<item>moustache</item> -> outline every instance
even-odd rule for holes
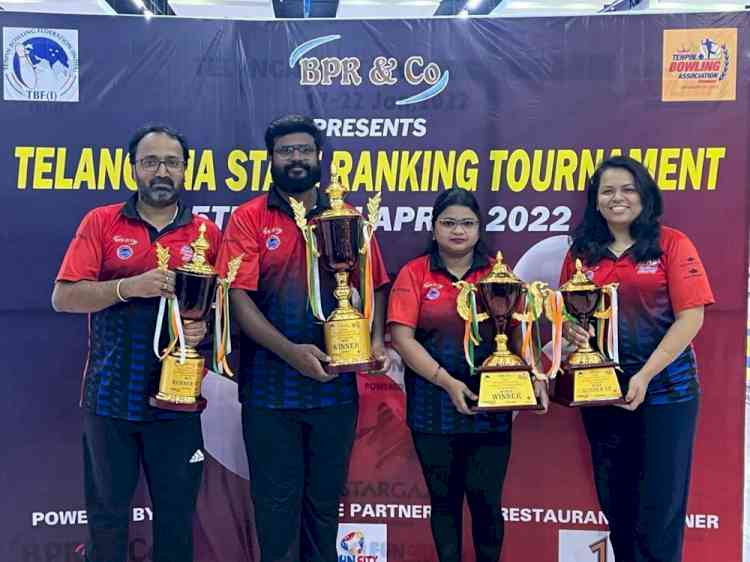
[[[311,168],[310,165],[303,162],[291,162],[284,167],[284,172],[288,173],[290,171],[294,168],[301,168],[308,172],[309,172]]]
[[[173,188],[175,187],[172,179],[167,177],[157,177],[152,179],[149,183],[149,187],[153,188],[156,187],[167,185]]]

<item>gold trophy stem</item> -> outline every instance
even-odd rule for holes
[[[502,333],[495,336],[496,350],[495,355],[501,355],[506,356],[510,354],[510,352],[507,346],[507,342],[508,338],[506,334]]]
[[[594,351],[590,344],[590,341],[587,339],[585,343],[578,348],[578,352],[585,353],[593,352]]]
[[[598,365],[606,362],[605,358],[591,347],[589,339],[569,356],[568,365],[575,366]]]
[[[351,289],[348,283],[348,271],[336,272],[335,276],[337,284],[334,294],[338,301],[338,310],[347,310],[353,308],[350,301],[351,293]]]
[[[501,367],[507,367],[524,366],[525,364],[519,357],[510,351],[507,344],[508,338],[507,334],[502,333],[495,336],[496,349],[493,353],[483,364],[480,370],[484,370]]]

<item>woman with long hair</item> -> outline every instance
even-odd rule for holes
[[[601,162],[588,184],[585,216],[574,232],[572,246],[562,268],[561,283],[568,281],[575,272],[575,259],[581,259],[586,275],[599,285],[618,282],[620,382],[627,402],[621,406],[582,407],[583,421],[590,446],[597,496],[609,523],[613,548],[618,562],[679,562],[681,558],[693,444],[700,393],[695,355],[691,343],[703,324],[704,307],[714,302],[707,276],[694,245],[683,232],[661,225],[662,201],[658,187],[643,164],[621,155]],[[570,321],[564,328],[565,338],[580,346],[591,336],[581,327]]]

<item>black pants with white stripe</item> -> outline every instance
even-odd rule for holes
[[[192,523],[203,467],[203,441],[199,416],[187,416],[176,420],[149,422],[136,422],[100,416],[85,411],[83,441],[85,494],[88,522],[89,541],[86,547],[86,562],[125,562],[127,558],[128,538],[131,504],[141,468],[143,466],[153,507],[153,562],[192,562],[193,556]]]
[[[632,412],[613,406],[582,408],[583,421],[590,444],[595,484],[601,508],[608,520],[611,533],[610,537],[617,562],[681,562],[693,446],[699,402],[697,398],[686,402],[660,405],[642,405]]]

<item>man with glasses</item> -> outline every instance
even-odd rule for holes
[[[126,202],[95,208],[85,216],[67,250],[55,283],[51,302],[56,311],[89,314],[89,354],[84,374],[81,402],[84,413],[83,453],[85,494],[89,534],[84,557],[89,562],[126,562],[130,506],[142,464],[145,472],[153,507],[153,562],[189,562],[193,559],[192,520],[202,473],[203,443],[199,415],[151,408],[147,398],[156,393],[161,363],[150,349],[160,298],[174,295],[175,269],[192,258],[191,243],[199,236],[199,227],[205,224],[210,247],[206,257],[213,263],[220,241],[220,230],[211,222],[195,215],[180,200],[189,148],[182,136],[167,127],[153,126],[140,129],[129,143],[129,157],[138,191]],[[192,322],[184,325],[185,344],[195,346],[206,336],[206,322]],[[170,250],[170,272],[157,269],[156,242]]]
[[[323,367],[329,359],[324,352],[323,326],[313,317],[307,302],[305,244],[288,199],[293,197],[304,204],[309,220],[331,207],[326,194],[316,186],[321,177],[320,158],[322,135],[310,118],[292,114],[272,122],[266,131],[265,140],[272,163],[273,184],[268,194],[255,198],[236,209],[226,229],[216,268],[222,273],[231,257],[241,254],[245,256],[231,291],[232,312],[241,329],[241,358],[239,385],[244,437],[248,459],[257,532],[262,562],[335,562],[339,501],[344,485],[355,434],[357,411],[357,394],[355,373],[328,374]],[[383,358],[384,293],[376,289],[372,341],[373,352]],[[334,277],[320,269],[320,296],[326,315],[335,308]],[[372,243],[374,288],[382,289],[388,278],[377,243]]]

